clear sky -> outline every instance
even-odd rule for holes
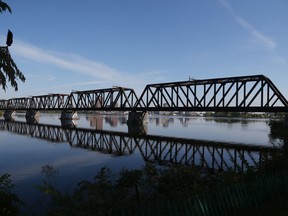
[[[288,0],[82,0],[52,0],[48,1],[38,0],[3,0],[12,7],[12,14],[4,13],[0,16],[0,44],[5,45],[8,28],[14,33],[14,42],[10,49],[12,56],[27,79],[24,84],[20,83],[18,93],[9,86],[5,93],[2,89],[0,98],[22,97],[52,93],[69,93],[73,90],[86,90],[106,88],[110,88],[114,85],[133,88],[140,93],[144,88],[146,84],[188,80],[189,76],[197,79],[216,78],[221,77],[263,74],[269,77],[284,95],[288,99]]]

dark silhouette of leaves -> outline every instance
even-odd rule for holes
[[[8,29],[6,44],[7,46],[11,46],[11,45],[13,42],[13,33],[9,30]]]
[[[9,81],[11,85],[17,92],[18,88],[18,84],[17,81],[18,77],[22,82],[25,82],[26,79],[22,72],[20,71],[12,58],[7,45],[6,47],[0,46],[0,84],[4,90],[6,90],[7,84],[7,77],[8,79],[8,83]]]
[[[22,82],[25,82],[25,77],[22,73],[18,68],[11,56],[8,48],[13,42],[13,33],[9,30],[8,29],[6,44],[8,46],[0,46],[0,84],[5,91],[7,87],[7,80],[16,91],[18,90],[18,84],[17,82],[19,78]],[[7,11],[11,13],[12,13],[10,6],[1,0],[0,1],[0,13]]]
[[[0,0],[0,13],[1,13],[7,10],[11,13],[12,13],[12,11],[9,5],[4,2]]]

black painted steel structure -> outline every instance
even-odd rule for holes
[[[39,110],[37,111],[46,110],[91,110],[109,111],[111,110],[116,111],[120,111],[131,110],[134,106],[138,99],[133,89],[126,88],[122,87],[114,87],[109,89],[105,89],[82,91],[74,91],[70,94],[51,94],[38,96],[34,96],[25,98],[14,98],[7,100],[0,100],[0,109],[5,110]]]
[[[74,110],[100,110],[109,111],[111,110],[116,111],[120,111],[131,110],[135,105],[138,99],[136,94],[133,89],[122,87],[112,87],[114,88],[102,89],[98,90],[80,91],[74,91],[70,94],[65,103],[65,109]]]
[[[288,112],[288,102],[271,80],[263,75],[256,75],[254,76],[246,76],[198,80],[194,79],[192,80],[180,82],[153,84],[147,85],[139,99],[136,105],[137,109],[149,111],[156,111],[160,110],[167,111],[214,111],[259,112]]]
[[[288,112],[288,102],[286,99],[269,78],[263,75],[255,75],[253,76],[247,76],[197,80],[196,79],[179,82],[152,84],[146,86],[140,97],[137,96],[133,89],[122,87],[116,87],[105,89],[82,91],[75,91],[70,94],[52,94],[22,98],[14,98],[7,100],[0,100],[0,109],[5,110],[71,110],[75,111],[80,110],[111,111],[141,111],[145,112],[150,111],[220,111],[243,112]]]
[[[207,168],[211,168],[217,170],[225,170],[232,169],[239,172],[242,172],[249,167],[258,167],[264,162],[271,157],[272,152],[278,150],[272,147],[259,146],[244,144],[232,144],[217,142],[212,142],[200,140],[186,139],[146,135],[147,136],[136,135],[132,135],[128,133],[78,128],[64,128],[60,126],[40,124],[29,124],[21,122],[12,122],[0,120],[0,130],[6,130],[15,133],[40,139],[44,139],[55,143],[69,143],[72,148],[83,148],[92,151],[101,152],[107,154],[112,154],[115,156],[122,156],[136,153],[140,153],[145,161],[165,165],[182,164],[199,166]]]

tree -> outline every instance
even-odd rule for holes
[[[13,190],[15,186],[12,182],[9,174],[5,174],[1,175],[0,173],[0,215],[6,216],[11,215],[17,215],[18,212],[19,214],[20,208],[23,204],[18,197],[13,191]]]
[[[13,42],[13,33],[9,30],[8,29],[6,44],[6,46],[0,46],[0,85],[2,85],[3,90],[6,90],[7,86],[7,79],[9,84],[10,81],[10,84],[17,92],[18,88],[18,84],[17,82],[19,78],[21,82],[25,82],[26,79],[22,72],[19,70],[16,64],[11,56],[8,48]],[[12,13],[10,6],[1,0],[0,1],[0,13],[7,11],[11,13]]]

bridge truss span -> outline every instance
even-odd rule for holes
[[[158,111],[167,111],[171,112],[176,111],[201,111],[205,112],[210,111],[233,112],[288,112],[288,102],[286,99],[269,78],[263,75],[255,75],[253,76],[246,76],[196,80],[197,79],[190,79],[186,81],[165,83],[151,84],[146,86],[140,97],[137,97],[134,89],[123,87],[116,87],[104,89],[81,91],[73,91],[69,94],[52,94],[22,98],[14,98],[7,100],[0,100],[0,109],[9,111],[22,110],[33,110],[37,111],[46,110],[79,111],[135,111],[139,112]]]
[[[146,86],[136,105],[137,109],[143,110],[154,111],[220,111],[243,112],[287,112],[288,108],[288,103],[286,99],[271,81],[271,80],[263,75],[257,75],[253,76],[231,77],[225,78],[197,80],[195,79],[187,81],[169,83],[151,84]]]
[[[129,88],[121,87],[114,87],[112,88],[95,90],[83,91],[73,91],[70,95],[68,99],[65,104],[65,109],[76,110],[88,110],[109,111],[120,111],[131,110],[134,106],[138,99],[136,94],[133,89]]]
[[[29,107],[30,109],[43,110],[62,110],[64,107],[65,101],[67,100],[68,96],[68,94],[47,94],[49,95],[34,96],[30,99],[31,103],[30,101]]]
[[[68,94],[50,94],[46,95],[42,95],[29,97],[17,98],[12,98],[8,100],[0,100],[0,109],[7,110],[62,110],[64,107],[64,102],[67,100]]]

